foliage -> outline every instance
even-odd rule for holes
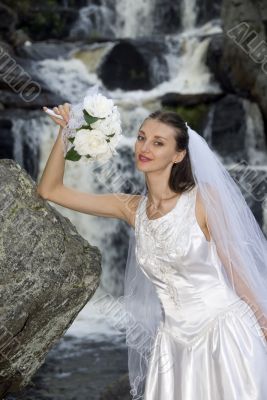
[[[207,117],[209,111],[209,107],[207,104],[201,103],[200,104],[193,106],[180,106],[172,107],[168,106],[164,107],[164,109],[174,111],[178,113],[190,126],[193,129],[197,131],[201,130],[204,122]]]

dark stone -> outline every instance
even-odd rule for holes
[[[21,9],[19,13],[19,17],[17,25],[17,29],[22,29],[31,39],[36,41],[41,40],[46,40],[51,38],[56,39],[66,39],[73,23],[78,19],[79,15],[78,9],[68,7],[56,6],[52,6],[44,3],[41,5],[37,5],[30,7],[27,9]]]
[[[11,120],[7,119],[1,119],[0,117],[0,129],[1,133],[0,138],[0,159],[7,158],[13,159],[14,154],[13,153],[14,145],[14,141],[12,131],[12,124]]]
[[[171,106],[169,107],[180,106],[194,106],[203,103],[207,104],[215,102],[223,96],[225,95],[221,94],[206,93],[188,94],[174,93],[169,92],[171,93],[167,93],[160,98],[161,100],[162,106],[166,107]]]
[[[1,300],[0,311],[1,318],[0,331],[0,346],[1,350],[0,369],[0,397],[9,392],[17,392],[27,385],[31,378],[43,363],[46,356],[55,343],[63,336],[78,314],[94,294],[100,282],[101,268],[101,254],[96,246],[92,246],[78,234],[76,227],[45,201],[37,194],[35,182],[27,175],[26,171],[13,161],[5,159],[0,161],[0,185],[1,189],[0,198],[0,238],[1,242],[0,257],[0,269],[1,279],[0,296]]]
[[[47,59],[67,58],[70,51],[77,48],[77,45],[73,43],[65,43],[61,41],[55,40],[49,40],[51,41],[39,42],[31,43],[31,45],[24,45],[16,47],[16,54],[18,57],[30,59],[36,61]]]
[[[18,108],[27,110],[28,109],[32,110],[37,109],[41,110],[42,106],[46,105],[48,107],[54,107],[55,105],[62,104],[67,101],[58,95],[44,90],[34,98],[30,101],[25,102],[22,96],[11,91],[5,90],[0,90],[0,101],[4,106],[6,108]]]
[[[108,54],[104,58],[97,71],[98,75],[106,87],[110,90],[114,90],[118,88],[125,90],[136,90],[140,89],[144,90],[148,90],[160,83],[168,79],[168,68],[167,63],[164,57],[164,53],[167,52],[167,48],[164,42],[142,38],[144,39],[126,40],[122,40],[114,46]]]
[[[220,17],[222,0],[207,0],[201,1],[203,0],[198,0],[197,3],[197,10],[196,8],[197,15],[197,19],[196,23],[198,26],[206,23],[212,20],[213,19],[219,19]]]
[[[17,16],[15,12],[10,8],[4,4],[0,3],[0,37],[5,40],[9,40],[10,33],[14,31],[17,21]]]
[[[222,13],[224,35],[223,44],[223,54],[219,68],[223,68],[220,73],[222,75],[227,68],[227,74],[236,93],[248,93],[250,99],[258,103],[265,119],[266,128],[267,126],[267,86],[266,71],[267,67],[266,60],[266,54],[259,55],[255,50],[256,46],[261,42],[266,43],[267,38],[266,34],[267,8],[266,1],[251,2],[250,0],[239,1],[233,0],[223,0]],[[257,32],[256,36],[251,33]],[[254,61],[257,57],[257,62]]]
[[[212,146],[224,159],[226,163],[234,160],[238,162],[242,160],[247,160],[247,156],[245,139],[246,125],[246,115],[241,99],[233,95],[227,95],[216,103],[212,123]]]
[[[99,400],[131,400],[132,396],[131,398],[130,392],[131,388],[130,387],[128,374],[125,374],[119,379],[115,382],[109,385],[102,395],[101,395]]]
[[[175,1],[157,0],[153,11],[154,31],[156,33],[160,32],[162,34],[169,34],[178,32],[181,27],[182,22],[181,20],[182,12],[181,8],[184,4],[180,1]]]
[[[224,62],[223,54],[224,50],[225,34],[217,34],[212,36],[208,47],[206,59],[206,63],[210,70],[213,74],[215,78],[220,84],[221,87],[224,92],[229,93],[236,94],[240,96],[245,98],[250,97],[248,88],[241,88],[236,85],[234,80],[232,77],[231,68],[229,64]]]
[[[267,172],[265,167],[259,167],[255,168],[254,166],[250,165],[244,160],[230,168],[228,168],[228,171],[234,180],[237,182],[240,189],[243,195],[255,218],[262,230],[267,239],[267,233],[266,226],[264,226],[264,217],[263,213],[264,207],[264,202],[266,197],[267,189]]]

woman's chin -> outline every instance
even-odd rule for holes
[[[143,162],[137,161],[136,164],[136,168],[141,171],[147,171],[149,168],[149,162]]]

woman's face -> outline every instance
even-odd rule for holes
[[[142,125],[137,133],[137,137],[135,145],[135,159],[136,165],[139,170],[146,171],[159,170],[157,169],[165,168],[169,165],[171,166],[176,161],[181,161],[185,152],[177,152],[176,149],[175,130],[171,127],[157,120],[151,119],[147,119]],[[146,157],[148,159],[142,159],[142,156]]]

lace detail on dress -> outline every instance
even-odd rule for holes
[[[189,232],[194,222],[194,212],[196,187],[188,192],[184,192],[182,197],[178,201],[173,209],[162,217],[151,220],[147,218],[146,209],[146,205],[147,197],[142,197],[137,209],[135,235],[136,233],[136,258],[144,271],[148,270],[161,280],[167,285],[169,294],[176,307],[181,307],[179,295],[177,288],[173,284],[169,272],[171,267],[169,262],[177,263],[177,258],[183,256],[185,251],[189,236]]]

